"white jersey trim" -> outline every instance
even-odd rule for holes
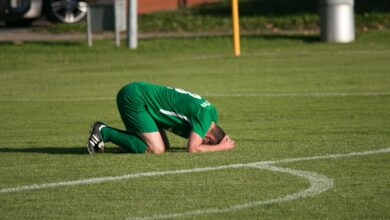
[[[181,119],[186,121],[187,122],[191,125],[192,125],[191,121],[185,116],[177,113],[175,112],[169,111],[162,109],[159,110],[159,111],[164,114],[167,115],[173,116]]]

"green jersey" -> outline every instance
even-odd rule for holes
[[[214,106],[206,100],[198,95],[181,89],[174,88],[151,84],[143,82],[132,83],[124,87],[118,94],[117,101],[119,110],[127,128],[135,128],[135,132],[148,132],[157,131],[157,128],[162,128],[170,131],[180,136],[188,138],[191,131],[196,133],[203,139],[212,122],[217,123],[218,117],[217,112]],[[148,116],[141,114],[144,108],[147,112]],[[153,122],[147,119],[150,116]]]

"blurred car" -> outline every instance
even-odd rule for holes
[[[23,25],[30,25],[32,21],[44,15],[51,21],[55,21],[67,23],[74,23],[79,21],[86,16],[87,8],[87,4],[85,0],[0,0],[0,20],[5,22],[8,26]]]

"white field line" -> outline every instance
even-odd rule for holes
[[[303,161],[315,160],[328,159],[335,159],[345,157],[363,156],[367,155],[376,154],[390,153],[390,146],[389,148],[385,148],[376,150],[365,151],[361,152],[356,152],[341,154],[331,154],[320,156],[305,157],[284,159],[272,161],[261,161],[248,164],[249,165],[260,165],[284,163],[298,162]]]
[[[180,174],[211,171],[218,170],[237,168],[265,165],[303,161],[325,159],[339,158],[343,157],[362,156],[374,154],[390,153],[390,148],[383,148],[383,149],[360,152],[356,152],[341,154],[331,154],[319,156],[296,158],[283,159],[274,161],[261,161],[249,163],[233,164],[226,165],[222,166],[188,169],[178,170],[160,171],[152,172],[145,172],[128,174],[120,176],[112,176],[83,179],[68,181],[48,183],[28,185],[8,188],[4,188],[0,189],[0,193],[8,193],[26,191],[42,189],[63,187],[64,186],[70,186],[92,184],[96,184],[108,182],[115,181],[125,180],[134,178],[159,176],[176,174]]]
[[[212,214],[235,211],[243,209],[252,208],[257,206],[275,203],[287,202],[306,197],[310,196],[314,196],[326,191],[333,187],[333,179],[327,177],[322,175],[317,174],[313,172],[295,170],[287,168],[283,168],[270,165],[254,165],[249,167],[257,168],[277,172],[285,173],[307,179],[310,183],[310,187],[304,190],[288,195],[267,200],[263,200],[241,204],[223,208],[213,208],[203,209],[185,212],[180,213],[176,213],[161,215],[155,215],[147,217],[130,217],[126,219],[131,220],[144,220],[165,219],[169,219],[182,217],[189,216],[209,214]]]
[[[205,97],[342,97],[365,96],[369,97],[376,96],[390,96],[390,92],[356,92],[358,93],[350,92],[312,92],[306,93],[292,92],[280,93],[206,93],[202,95]],[[0,99],[0,102],[68,102],[91,101],[113,101],[116,99],[113,97],[44,97],[40,98],[27,98],[5,99]]]
[[[302,161],[324,159],[333,159],[343,157],[361,156],[365,155],[385,153],[390,152],[390,148],[386,148],[384,149],[344,154],[338,154],[300,158],[285,159],[274,161],[262,161],[254,163],[249,163],[245,166],[251,167],[289,174],[307,179],[310,183],[310,187],[302,191],[276,198],[245,203],[222,208],[212,208],[202,209],[178,213],[164,214],[159,214],[143,217],[128,217],[127,220],[144,220],[167,219],[179,218],[181,217],[192,216],[230,212],[251,208],[262,205],[277,203],[287,202],[310,196],[315,196],[332,188],[334,184],[333,179],[327,177],[313,172],[296,170],[278,167],[271,165],[272,164],[293,162]]]
[[[335,97],[354,96],[386,96],[390,95],[390,92],[368,92],[356,93],[350,92],[352,93],[346,92],[322,92],[296,93],[286,93],[280,92],[282,93],[234,93],[228,94],[223,93],[217,94],[219,93],[213,93],[208,95],[207,93],[203,96],[208,97]]]

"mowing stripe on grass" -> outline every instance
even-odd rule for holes
[[[202,95],[205,97],[339,97],[362,96],[372,97],[375,96],[390,96],[390,92],[364,92],[360,93],[346,92],[317,92],[305,93],[293,92],[289,93],[289,92],[285,93],[281,92],[282,93],[206,93]],[[54,98],[47,97],[42,98],[27,98],[5,99],[0,99],[0,102],[67,102],[90,101],[111,101],[115,100],[115,97],[52,97]]]
[[[38,184],[29,185],[9,188],[4,188],[0,189],[0,193],[8,193],[26,191],[43,189],[52,188],[56,188],[64,186],[70,186],[90,184],[95,184],[107,182],[125,180],[134,178],[158,176],[189,173],[202,172],[235,168],[250,167],[255,166],[294,162],[303,161],[325,159],[339,158],[343,157],[362,156],[374,154],[390,153],[390,148],[385,148],[383,149],[366,151],[362,152],[356,152],[341,154],[331,154],[320,156],[284,159],[272,161],[261,161],[249,163],[233,164],[226,165],[222,166],[199,168],[190,169],[176,170],[153,172],[147,172],[135,173],[119,176],[114,176],[100,177],[59,182]]]

